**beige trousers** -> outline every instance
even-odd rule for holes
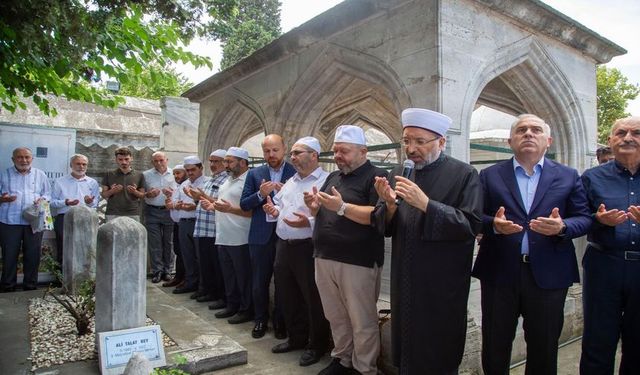
[[[364,375],[374,375],[378,373],[376,363],[380,350],[380,339],[378,321],[377,303],[380,291],[381,271],[379,267],[370,268],[348,264],[326,259],[315,258],[315,276],[325,315],[330,324],[335,347],[330,355],[335,358],[340,358],[340,363],[344,366],[354,368]]]

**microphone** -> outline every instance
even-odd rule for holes
[[[408,159],[404,161],[403,166],[402,177],[409,178],[415,166],[415,162],[412,160]],[[401,197],[397,197],[395,201],[396,205],[400,204],[403,200]]]

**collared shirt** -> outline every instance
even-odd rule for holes
[[[304,201],[304,192],[311,192],[314,186],[319,190],[324,183],[329,173],[318,167],[310,174],[303,178],[297,173],[285,183],[281,190],[276,194],[273,201],[279,212],[277,219],[270,215],[265,216],[267,221],[277,221],[276,228],[276,232],[279,238],[287,240],[292,239],[304,239],[311,238],[313,230],[313,224],[314,220],[309,210]],[[294,212],[305,214],[310,220],[311,226],[304,228],[294,228],[285,223],[283,219],[298,220],[298,217],[293,214]]]
[[[542,170],[544,166],[544,157],[540,159],[533,169],[533,173],[530,177],[514,156],[513,161],[513,166],[521,197],[527,213],[528,213],[533,202]],[[526,229],[523,238],[521,248],[521,254],[529,254],[528,229]]]
[[[171,198],[172,203],[173,203],[177,202],[177,198],[178,194],[177,191],[180,187],[174,179],[172,186],[171,184],[171,188],[173,191]],[[171,209],[169,212],[171,218],[174,223],[178,223],[180,220],[180,210]]]
[[[216,236],[215,211],[209,211],[202,208],[200,202],[198,202],[196,210],[196,220],[193,237],[208,237],[212,238]],[[208,195],[217,199],[219,187],[227,180],[228,176],[227,171],[223,171],[213,176],[204,185],[203,191]]]
[[[605,205],[606,210],[618,209],[627,212],[630,205],[640,205],[640,170],[633,174],[617,161],[612,161],[587,170],[581,177],[588,197],[590,211],[595,215],[601,203]],[[640,224],[628,219],[613,227],[602,224],[594,219],[594,223],[588,235],[588,240],[606,248],[617,250],[640,251]]]
[[[112,184],[118,184],[124,186],[123,190],[107,198],[107,202],[106,215],[128,216],[133,215],[139,215],[140,199],[128,192],[127,187],[129,185],[135,185],[139,188],[143,188],[145,184],[144,179],[144,175],[140,172],[131,169],[128,173],[123,173],[119,168],[108,172],[102,182],[102,185],[110,188]]]
[[[216,212],[216,245],[237,246],[248,244],[248,241],[251,218],[229,213]],[[241,197],[248,171],[237,177],[229,176],[222,186],[219,188],[218,197],[239,207]]]
[[[66,214],[72,206],[66,206],[66,199],[79,201],[78,206],[86,206],[94,208],[98,207],[100,196],[100,187],[96,180],[87,176],[78,179],[69,174],[55,180],[52,194],[51,207],[55,209],[54,215]],[[93,196],[95,200],[88,206],[84,200],[84,196]]]
[[[154,168],[152,168],[143,172],[143,174],[145,179],[144,182],[145,191],[148,192],[154,188],[161,190],[165,188],[171,187],[176,184],[173,176],[172,169],[169,168],[162,174]],[[159,195],[153,198],[144,197],[144,199],[147,205],[158,206],[165,206],[165,197],[161,192]]]
[[[192,182],[190,179],[185,180],[178,188],[176,193],[174,190],[175,201],[181,201],[184,203],[195,203],[195,201],[184,192],[184,188],[203,188],[205,184],[210,178],[206,176],[202,175]],[[180,219],[195,218],[196,216],[196,211],[178,210],[178,216]]]
[[[0,222],[11,225],[26,225],[30,224],[22,217],[22,211],[30,205],[33,205],[35,200],[42,197],[47,200],[51,200],[51,187],[46,175],[43,171],[33,167],[25,174],[20,174],[14,166],[8,168],[0,174],[0,194],[8,193],[11,196],[17,196],[16,201],[0,203]]]

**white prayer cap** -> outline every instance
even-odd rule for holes
[[[435,133],[441,136],[445,136],[452,123],[452,119],[445,115],[438,112],[420,108],[408,108],[403,111],[401,116],[403,128],[408,127],[416,127],[425,129]]]
[[[321,152],[321,149],[319,141],[314,137],[309,136],[301,138],[294,143],[299,144],[303,144],[309,147],[319,153]]]
[[[226,157],[225,156],[227,151],[223,149],[218,149],[214,151],[210,154],[210,158],[212,156],[222,158]]]
[[[175,166],[174,165],[173,170],[185,170],[184,166],[183,164],[179,164]]]
[[[337,128],[335,134],[334,143],[338,143],[342,142],[355,144],[362,145],[366,145],[366,141],[365,137],[364,132],[360,127],[352,125],[342,125]]]
[[[202,162],[198,156],[192,155],[184,158],[183,165],[191,165],[202,164]]]
[[[249,159],[249,155],[248,151],[242,148],[236,147],[230,147],[227,151],[225,155],[226,156],[233,156],[238,158],[247,160]]]

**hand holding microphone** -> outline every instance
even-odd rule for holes
[[[403,166],[402,177],[409,179],[410,176],[415,167],[415,162],[412,160],[408,159],[404,161]],[[396,205],[400,204],[403,200],[403,198],[399,196],[397,196],[395,201]]]

